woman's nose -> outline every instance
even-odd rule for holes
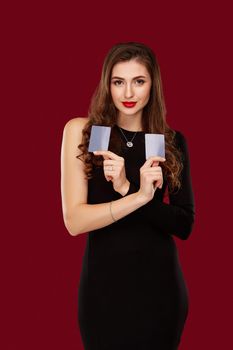
[[[133,94],[133,90],[130,84],[127,85],[126,83],[125,92],[125,98],[131,98],[132,97],[134,93]]]

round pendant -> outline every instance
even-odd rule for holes
[[[130,141],[128,141],[127,144],[128,147],[132,147],[133,145],[134,144]]]

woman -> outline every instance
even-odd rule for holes
[[[185,241],[192,231],[195,216],[194,201],[190,171],[189,155],[186,139],[182,133],[169,127],[166,121],[166,112],[159,66],[153,51],[143,43],[130,42],[115,44],[108,53],[104,61],[100,83],[92,99],[87,118],[73,118],[66,123],[63,134],[61,157],[61,182],[63,215],[65,226],[72,236],[87,232],[87,242],[83,262],[78,294],[78,320],[84,347],[89,350],[160,349],[177,350],[188,313],[188,293],[183,276],[173,235]],[[87,152],[92,125],[111,126],[111,131],[108,151]],[[165,159],[157,156],[151,157],[145,160],[145,133],[157,133],[165,135]],[[166,189],[170,203],[164,202]]]

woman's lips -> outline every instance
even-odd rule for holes
[[[130,108],[134,107],[136,104],[136,102],[122,102],[125,107]]]

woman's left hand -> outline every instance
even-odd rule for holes
[[[120,193],[128,181],[126,177],[125,166],[125,160],[123,157],[119,156],[114,153],[110,151],[94,151],[93,153],[96,155],[102,155],[104,159],[103,164],[103,168],[105,177],[107,181],[112,181],[113,183],[113,187],[115,191]]]

